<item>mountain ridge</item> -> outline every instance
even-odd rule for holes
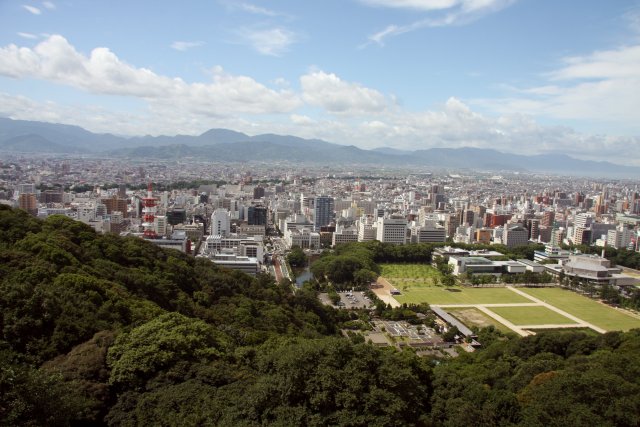
[[[461,169],[498,171],[541,172],[570,175],[591,176],[595,175],[624,176],[640,174],[640,168],[615,164],[607,161],[580,160],[563,153],[528,155],[507,153],[492,149],[469,147],[452,148],[448,147],[438,147],[411,151],[385,147],[368,150],[351,145],[336,144],[319,139],[307,139],[290,135],[281,135],[269,133],[252,136],[229,129],[213,128],[199,135],[149,136],[122,137],[107,133],[103,134],[92,133],[78,126],[0,118],[0,151],[11,152],[32,152],[65,154],[92,153],[117,157],[140,157],[170,159],[178,156],[199,158],[203,160],[243,162],[250,161],[288,161],[306,163],[321,163],[427,167],[434,169]]]

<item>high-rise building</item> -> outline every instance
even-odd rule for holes
[[[107,214],[111,214],[114,212],[121,212],[124,218],[128,218],[128,203],[127,199],[124,199],[116,197],[112,197],[108,198],[104,198],[100,201],[106,206],[107,210]]]
[[[585,244],[589,244],[591,240],[591,235],[590,228],[593,218],[593,217],[586,213],[577,214],[574,220],[574,224],[573,243],[577,245]]]
[[[528,244],[529,233],[527,229],[520,225],[514,225],[516,226],[505,227],[502,237],[502,243],[508,247],[512,247],[524,245]]]
[[[267,208],[264,206],[247,206],[246,218],[248,225],[260,225],[267,226]]]
[[[38,213],[38,204],[36,196],[34,193],[26,193],[20,192],[18,200],[19,208],[24,210],[35,217]]]
[[[607,238],[607,244],[617,249],[623,248],[627,248],[631,242],[633,235],[633,231],[624,225],[620,225],[616,229],[608,231]]]
[[[63,203],[63,199],[64,193],[60,188],[55,190],[46,190],[40,193],[40,202],[45,204],[54,203]]]
[[[358,235],[358,241],[361,242],[367,241],[371,241],[376,239],[376,231],[375,224],[371,217],[363,216],[357,221]]]
[[[537,240],[540,234],[540,220],[538,219],[530,219],[529,222],[530,228],[529,226],[530,232],[530,239],[533,240]]]
[[[226,209],[218,208],[213,213],[211,219],[211,235],[219,235],[225,237],[230,234],[230,218],[229,213]]]
[[[255,199],[259,199],[264,197],[265,195],[265,190],[264,188],[260,186],[256,186],[253,191],[253,198]]]
[[[540,223],[541,226],[549,227],[553,227],[553,225],[555,218],[555,212],[553,211],[544,211],[542,219]]]
[[[314,227],[315,231],[319,231],[320,227],[328,225],[334,220],[334,198],[327,196],[318,196],[315,198],[314,209]]]
[[[553,229],[551,233],[550,245],[554,247],[561,247],[561,246],[566,235],[566,230],[562,227],[557,229]]]

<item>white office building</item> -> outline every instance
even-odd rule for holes
[[[230,233],[230,221],[229,210],[222,208],[217,208],[213,213],[211,217],[211,234],[214,235],[228,236]]]
[[[377,225],[377,240],[384,243],[400,244],[401,245],[406,243],[408,224],[406,218],[395,218],[378,218]]]

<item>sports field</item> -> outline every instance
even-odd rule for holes
[[[528,306],[524,307],[520,306],[515,306],[511,307],[493,307],[489,310],[503,317],[516,325],[536,325],[559,324],[575,324],[576,322],[566,317],[543,306]]]
[[[571,291],[559,288],[527,288],[521,290],[528,294],[569,313],[585,321],[593,324],[607,330],[627,330],[635,328],[640,328],[640,319],[624,312],[603,304]]]

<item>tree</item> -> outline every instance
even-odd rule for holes
[[[211,326],[200,320],[189,318],[177,313],[167,313],[136,328],[130,332],[121,334],[109,350],[107,362],[112,371],[108,383],[123,388],[132,388],[139,387],[159,371],[165,369],[182,360],[212,360],[224,353],[228,344],[226,339]]]
[[[354,273],[354,284],[362,286],[366,286],[376,281],[378,275],[374,272],[365,268],[358,270]]]
[[[460,333],[457,327],[455,326],[450,326],[446,333],[442,335],[443,340],[447,342],[453,342],[455,341],[455,337],[460,335]]]
[[[298,246],[293,246],[290,252],[287,256],[287,262],[293,267],[304,267],[307,263],[307,259],[306,255],[302,249]]]
[[[450,287],[455,286],[456,282],[454,276],[450,275],[446,275],[442,277],[441,280],[442,285],[446,287]]]

